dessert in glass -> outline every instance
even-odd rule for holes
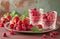
[[[40,11],[35,8],[31,8],[33,9],[29,9],[29,14],[30,24],[37,25],[42,25],[43,29],[49,30],[50,29],[55,29],[56,27],[57,14],[57,12],[56,11],[52,11],[48,12],[50,11],[44,12],[44,9],[40,9]]]
[[[43,27],[43,29],[55,29],[56,28],[56,24],[57,16],[57,12],[55,11],[51,11],[53,12],[47,12],[43,14],[42,15]]]
[[[35,8],[31,8],[33,9],[29,9],[29,14],[30,24],[35,25],[41,24],[41,15],[39,11]]]

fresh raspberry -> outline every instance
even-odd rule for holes
[[[43,33],[42,38],[46,38],[47,37],[45,33],[44,35]]]
[[[57,35],[58,33],[59,32],[55,31],[51,33],[55,34],[53,35]]]
[[[36,11],[38,9],[36,7],[32,8],[32,9]]]
[[[11,19],[10,24],[14,24],[16,23],[12,20]]]
[[[36,23],[40,20],[40,16],[32,16],[32,20],[35,24]]]
[[[48,16],[47,19],[51,21],[53,20],[51,16]]]
[[[22,21],[20,19],[17,24],[22,26]]]
[[[4,27],[4,23],[0,23],[0,27]]]
[[[25,31],[27,30],[25,25],[23,23],[22,25],[22,30]]]
[[[17,15],[15,15],[12,20],[16,23],[19,21],[19,16]]]
[[[19,24],[16,28],[16,30],[20,31],[21,30],[21,26]]]
[[[30,25],[29,24],[29,20],[26,18],[25,17],[22,21],[22,25],[23,24],[26,26]]]
[[[50,14],[51,13],[47,11],[46,14],[46,16],[49,16]]]
[[[55,12],[51,12],[51,16],[54,16],[55,18]]]
[[[5,23],[6,22],[6,18],[2,17],[1,20],[2,23]]]
[[[36,13],[34,12],[38,9],[34,8],[32,8],[30,9],[29,10],[30,13]]]
[[[7,37],[7,34],[5,33],[3,33],[3,37]]]
[[[10,23],[9,28],[13,29],[14,25],[15,24],[11,24]]]
[[[4,17],[9,21],[11,20],[11,17],[9,13],[6,13],[8,14]]]
[[[52,33],[50,33],[50,37],[54,37],[54,34]]]
[[[27,30],[29,30],[34,26],[31,24],[30,23],[28,27],[27,25]]]
[[[46,14],[42,14],[42,18],[45,19],[47,18]]]
[[[13,30],[9,30],[9,33],[13,35],[14,35],[14,31]]]
[[[56,14],[54,13],[56,12],[51,12],[51,15],[52,19],[55,19]]]
[[[37,15],[35,16],[40,16],[40,12],[38,10],[36,13]]]
[[[40,23],[38,26],[41,30],[42,26]]]
[[[17,25],[15,23],[14,28],[16,30]]]

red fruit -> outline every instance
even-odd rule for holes
[[[49,16],[50,14],[50,12],[46,12],[46,16]]]
[[[2,23],[5,23],[6,22],[6,18],[2,17],[1,20]]]
[[[35,8],[33,8],[28,11],[31,13],[36,13],[34,12],[38,9]]]
[[[10,24],[9,27],[10,28],[12,29],[14,26],[14,24]]]
[[[13,30],[9,30],[10,34],[14,35],[14,31]]]
[[[56,14],[54,13],[56,12],[51,12],[51,15],[52,19],[55,19]]]
[[[0,23],[0,27],[4,27],[4,23]]]
[[[16,30],[20,31],[21,30],[21,26],[19,24],[16,28]]]
[[[30,25],[29,24],[29,20],[26,18],[25,17],[22,21],[22,25],[23,24],[26,26]]]
[[[53,20],[51,16],[48,16],[47,19],[51,21]]]
[[[14,16],[12,20],[16,23],[19,21],[19,16],[17,15],[15,16]]]
[[[27,30],[29,30],[34,26],[31,24],[30,23],[28,27],[27,25]]]
[[[36,23],[40,20],[40,16],[32,16],[32,20],[35,24]]]
[[[47,37],[46,34],[43,34],[42,37],[45,38]]]
[[[39,11],[36,12],[37,16],[41,16],[40,15]]]
[[[7,37],[7,34],[5,33],[3,33],[3,37]]]
[[[54,37],[54,34],[52,33],[50,33],[50,37]]]
[[[32,8],[32,9],[36,11],[38,9],[36,7]]]
[[[55,31],[51,33],[55,34],[53,35],[57,35],[58,33],[59,32]]]
[[[11,20],[11,17],[9,13],[6,13],[8,14],[4,17],[9,21]]]
[[[48,17],[44,14],[42,14],[42,18],[45,19]]]
[[[17,25],[15,23],[14,28],[16,30]]]
[[[51,16],[54,16],[55,18],[55,12],[51,12]]]
[[[11,19],[10,24],[14,24],[16,23],[12,20]]]
[[[17,24],[22,26],[22,21],[20,19]]]
[[[23,23],[22,25],[22,30],[25,31],[27,30],[25,25]]]
[[[42,26],[40,23],[38,26],[41,30]]]

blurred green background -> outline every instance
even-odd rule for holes
[[[60,0],[44,0],[41,2],[40,3],[41,0],[39,0],[40,4],[40,6],[39,5],[36,7],[41,7],[42,8],[46,10],[44,11],[48,10],[46,11],[50,11],[54,10],[58,12],[58,15],[60,15]]]
[[[58,12],[58,15],[60,15],[60,0],[0,0],[0,3],[2,4],[2,7],[1,7],[1,5],[0,5],[0,11],[2,9],[3,10],[5,8],[8,11],[9,10],[9,11],[15,10],[20,13],[21,15],[24,11],[29,9],[33,7],[37,7],[39,9],[39,8],[43,8],[45,11],[54,11],[54,10]],[[3,6],[5,7],[3,8]],[[8,2],[7,2],[8,1]],[[2,3],[1,2],[2,2]],[[2,8],[3,8],[3,9]],[[9,9],[8,8],[9,8]]]

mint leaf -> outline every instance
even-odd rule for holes
[[[36,31],[40,31],[38,27],[39,26],[33,26],[31,29],[31,30]]]
[[[16,15],[18,15],[18,13],[14,10],[13,10],[10,15],[13,17]]]
[[[13,17],[16,13],[15,10],[13,10],[10,15]]]

